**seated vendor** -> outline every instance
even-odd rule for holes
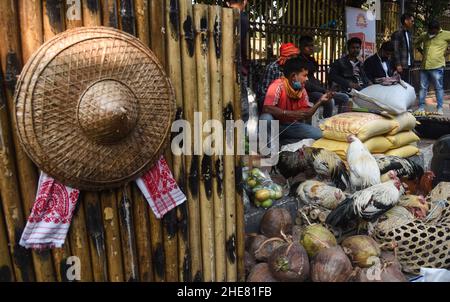
[[[314,53],[314,40],[312,36],[305,35],[300,38],[300,54],[299,59],[307,65],[308,69],[308,80],[305,85],[310,101],[315,104],[327,91],[320,81],[315,77],[315,73],[319,71],[319,65],[313,55]],[[336,93],[332,101],[326,103],[324,107],[323,116],[325,118],[331,117],[333,113],[334,106],[337,105],[339,113],[343,111],[343,106],[346,105],[349,100],[349,96],[344,93]]]
[[[346,93],[350,92],[353,89],[360,90],[372,84],[367,78],[363,66],[363,62],[359,58],[361,50],[362,41],[358,38],[355,37],[348,40],[347,44],[348,54],[333,63],[330,68],[329,77],[332,83],[332,88],[338,91]]]
[[[322,133],[320,129],[307,124],[306,121],[311,118],[318,108],[331,100],[334,93],[327,93],[322,96],[314,106],[311,106],[307,92],[305,88],[305,83],[308,79],[308,66],[298,58],[293,58],[286,61],[283,71],[284,76],[274,81],[269,87],[264,100],[263,113],[259,120],[268,120],[269,136],[272,139],[278,139],[270,136],[270,121],[275,120],[279,120],[279,139],[282,141],[296,142],[307,138],[318,139],[322,137]]]
[[[391,57],[393,56],[394,51],[394,47],[392,42],[388,41],[383,43],[379,51],[375,54],[367,58],[364,63],[364,70],[367,77],[371,82],[375,83],[377,78],[392,77],[394,70],[393,65],[391,61]]]

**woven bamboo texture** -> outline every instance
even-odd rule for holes
[[[38,167],[66,185],[82,189],[103,189],[122,185],[148,170],[158,158],[166,144],[175,111],[174,95],[172,87],[157,59],[139,40],[132,36],[114,29],[102,27],[76,28],[55,37],[44,44],[26,64],[19,80],[15,101],[17,126],[23,146]]]

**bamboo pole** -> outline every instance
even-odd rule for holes
[[[3,71],[0,72],[0,169],[2,177],[0,177],[0,190],[2,206],[4,212],[8,236],[10,252],[14,265],[14,271],[17,281],[34,281],[33,265],[29,251],[23,248],[18,245],[19,240],[24,227],[24,219],[20,201],[19,189],[13,155],[14,151],[12,138],[9,130],[10,125],[7,108],[7,102],[3,84]]]
[[[43,21],[44,37],[44,41],[47,41],[57,34],[63,32],[65,28],[65,22],[64,2],[60,0],[43,0]]]
[[[99,0],[82,0],[82,6],[83,22],[83,26],[89,27],[90,26],[100,26],[102,22],[101,15],[101,5]]]
[[[102,223],[102,214],[101,210],[100,197],[98,192],[92,192],[86,191],[84,194],[84,207],[86,219],[86,224],[88,236],[89,246],[92,266],[93,280],[97,282],[104,282],[108,280],[107,260],[105,242],[105,232]]]
[[[176,233],[174,230],[176,218],[175,211],[166,214],[161,221],[157,219],[152,212],[150,215],[150,219],[152,230],[152,246],[157,275],[154,275],[158,281],[178,281],[178,260],[177,247],[178,243]],[[150,42],[151,48],[163,66],[168,70],[166,62],[166,52],[165,17],[165,8],[166,6],[164,1],[150,1]],[[163,154],[170,168],[172,168],[172,155],[168,147]],[[163,262],[160,262],[156,259],[163,259]]]
[[[242,194],[243,194],[242,179],[241,152],[242,150],[238,150],[238,146],[245,146],[245,137],[240,133],[236,133],[235,138],[235,185],[236,193],[235,197],[236,207],[236,241],[237,245],[236,249],[237,259],[237,280],[242,282],[245,281],[245,269],[244,265],[245,243],[244,209],[243,199]],[[241,120],[241,85],[240,70],[241,62],[238,56],[241,54],[240,35],[240,16],[239,11],[234,10],[233,14],[234,18],[234,47],[236,56],[235,63],[233,66],[234,84],[234,116],[236,121]]]
[[[124,267],[124,277],[125,281],[138,281],[139,272],[138,267],[134,228],[133,215],[131,200],[131,190],[129,185],[127,185],[118,191],[117,197],[118,203],[119,219],[122,247],[122,252]]]
[[[108,280],[107,256],[105,242],[105,231],[102,224],[102,210],[100,198],[100,193],[85,191],[83,195],[84,209],[85,213],[89,247],[91,258],[93,280],[97,282],[103,282]],[[82,20],[84,26],[100,26],[102,21],[101,14],[101,6],[99,0],[82,0],[82,6],[83,16]]]
[[[116,0],[104,0],[101,2],[102,6],[102,22],[103,26],[113,27],[114,28],[119,28],[117,3]]]
[[[181,42],[182,73],[183,83],[183,100],[185,118],[192,126],[194,121],[194,112],[197,111],[197,103],[192,100],[197,100],[197,88],[189,79],[196,78],[194,36],[191,0],[180,0],[180,20]],[[198,156],[189,154],[185,156],[186,185],[187,201],[189,217],[189,248],[190,255],[187,257],[190,262],[190,269],[189,278],[185,281],[200,281],[203,279],[202,274],[201,251],[200,226],[200,217],[198,199]],[[191,141],[186,147],[191,153],[192,149]],[[193,137],[193,131],[191,131],[191,137]]]
[[[149,5],[148,0],[135,0],[135,9],[136,21],[137,35],[140,40],[146,45],[149,46],[150,44],[150,33],[149,10]]]
[[[70,240],[66,240],[62,248],[56,248],[52,250],[52,253],[55,267],[56,279],[59,282],[69,281],[67,277],[67,270],[69,267],[67,263],[67,259],[73,255],[70,248]]]
[[[31,210],[35,198],[37,183],[37,174],[34,166],[21,147],[15,125],[14,102],[13,97],[16,80],[22,67],[21,60],[22,57],[19,36],[19,12],[17,8],[17,3],[13,1],[1,1],[0,6],[1,17],[0,18],[1,35],[3,43],[0,46],[1,60],[4,71],[7,76],[5,80],[6,96],[10,117],[10,122],[12,129],[12,135],[14,144],[13,151],[9,155],[15,154],[17,166],[17,171],[16,190],[17,205],[19,205],[21,196],[23,211],[20,208],[20,223],[23,227],[24,220]],[[32,254],[34,262],[36,277],[37,281],[54,281],[54,270],[49,251],[37,252],[33,251]],[[26,267],[27,257],[24,257],[23,262],[22,267]],[[21,235],[21,229],[17,230],[16,238]],[[12,242],[17,243],[19,238],[13,241],[11,237]],[[5,206],[5,212],[9,213]],[[20,279],[16,273],[16,279]],[[13,166],[15,161],[12,161]]]
[[[165,28],[164,30],[165,24],[165,6],[164,1],[150,1],[150,34],[151,48],[160,61],[163,66],[166,66],[166,62],[165,53],[166,55],[165,46]]]
[[[81,281],[85,281],[90,282],[93,280],[93,276],[91,262],[91,258],[89,248],[89,243],[86,228],[84,207],[85,201],[86,203],[84,194],[81,194],[78,201],[77,207],[74,214],[69,232],[70,244],[73,255],[78,257],[80,261]]]
[[[166,0],[165,12],[166,30],[167,71],[174,88],[177,109],[176,120],[184,118],[183,107],[182,75],[181,62],[180,37],[179,0]],[[189,266],[187,250],[189,248],[187,224],[186,203],[184,203],[176,209],[176,224],[179,226],[177,230],[178,236],[178,281],[185,281],[189,279],[187,276],[188,272],[187,264]],[[172,154],[173,166],[173,173],[178,185],[183,192],[186,192],[185,183],[184,164],[184,160],[183,156]],[[174,136],[179,133],[173,133]]]
[[[69,236],[71,251],[73,255],[78,257],[80,261],[81,281],[93,282],[93,276],[90,250],[87,248],[89,245],[88,237],[86,229],[86,222],[84,206],[85,200],[85,195],[81,194],[71,223],[71,227],[69,231]],[[60,26],[65,25],[66,29],[70,29],[82,26],[83,24],[82,17],[81,2],[77,1],[72,2],[70,5],[60,1],[47,1],[45,9],[47,14],[44,17],[44,24],[48,21],[51,31],[50,33],[44,26],[44,34],[49,39],[60,32]],[[60,259],[65,260],[64,256]],[[60,18],[65,21],[60,21]]]
[[[210,91],[211,109],[211,119],[219,121],[223,126],[222,109],[222,54],[223,50],[222,45],[222,11],[220,6],[209,6],[209,57],[211,89]],[[215,253],[216,281],[221,282],[226,282],[226,266],[225,243],[225,216],[224,197],[222,188],[223,184],[223,156],[214,152],[212,170],[212,185],[214,212],[214,237]],[[215,141],[215,150],[223,151],[223,145],[221,141]]]
[[[20,28],[22,55],[23,62],[27,62],[30,57],[35,50],[43,43],[43,36],[42,13],[42,4],[40,0],[20,0],[18,1],[20,20]]]
[[[0,282],[14,282],[15,280],[14,269],[12,265],[8,243],[8,237],[4,219],[4,214],[2,208],[2,203],[0,197]],[[1,150],[1,145],[0,148]]]
[[[151,245],[151,247],[153,268],[154,272],[154,277],[156,282],[161,282],[165,281],[165,271],[166,261],[164,251],[164,245],[162,232],[161,220],[157,219],[153,212],[149,208],[148,210],[150,218]]]
[[[141,192],[134,182],[132,185],[133,206],[133,210],[136,239],[137,256],[139,268],[139,280],[143,282],[149,282],[154,281],[151,248],[150,228],[149,223],[149,218],[147,206],[147,202],[144,198]]]
[[[120,8],[119,12],[120,18],[120,29],[130,34],[135,35],[136,35],[135,18],[133,0],[119,0],[120,4]]]
[[[199,163],[199,169],[201,172],[199,187],[200,195],[200,214],[202,249],[202,254],[204,278],[205,282],[215,281],[215,262],[210,260],[214,257],[214,232],[211,172],[212,166],[211,157],[207,154],[211,154],[210,150],[202,150],[202,141],[206,138],[206,134],[200,132],[197,137],[201,139],[194,142],[200,152]],[[199,112],[202,115],[199,121],[202,126],[209,120],[211,115],[210,98],[210,84],[208,64],[208,13],[207,6],[202,4],[197,4],[193,6],[194,20],[194,28],[196,33],[195,40],[195,45],[197,72],[197,82],[198,100],[197,98]]]
[[[101,192],[101,196],[100,196],[102,208],[103,219],[103,223],[105,231],[108,272],[109,281],[122,282],[124,281],[124,272],[122,262],[122,256],[121,243],[117,205],[117,201],[115,191],[110,190]]]
[[[235,177],[234,157],[231,155],[234,151],[233,145],[234,143],[234,129],[227,129],[224,131],[225,137],[224,169],[225,195],[226,233],[227,269],[227,280],[232,282],[237,280],[236,254],[236,214],[235,191],[235,185],[234,181]],[[235,63],[235,50],[233,46],[234,40],[234,19],[232,10],[224,8],[222,12],[223,24],[223,32],[222,45],[228,45],[223,50],[222,64],[223,68],[223,113],[225,120],[234,120],[233,111],[234,113],[234,81],[233,66]]]
[[[65,20],[65,27],[66,29],[70,29],[83,26],[83,14],[81,0],[73,0],[70,2],[64,1],[63,5],[64,9],[63,11]]]

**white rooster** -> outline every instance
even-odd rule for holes
[[[307,180],[300,184],[296,192],[301,201],[308,205],[312,204],[319,205],[331,210],[336,208],[338,204],[344,200],[346,196],[340,189],[322,182],[314,180]]]
[[[403,195],[404,191],[401,181],[396,175],[395,171],[390,171],[388,174],[390,180],[373,186],[357,192],[340,203],[327,217],[326,223],[332,226],[342,226],[347,224],[357,218],[361,218],[365,220],[371,221],[375,220],[398,203],[401,196]]]
[[[347,161],[349,168],[350,187],[353,192],[365,189],[381,182],[380,177],[380,170],[377,163],[375,159],[362,142],[354,135],[350,135],[347,140],[350,143],[347,150]]]

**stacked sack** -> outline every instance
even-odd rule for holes
[[[320,127],[323,132],[323,138],[316,141],[313,145],[313,147],[326,149],[334,152],[345,160],[348,146],[347,137],[352,134],[358,137],[366,146],[371,153],[380,153],[388,155],[393,155],[406,158],[420,153],[416,143],[420,140],[416,134],[412,132],[416,124],[416,119],[411,113],[407,112],[401,114],[391,119],[375,114],[369,113],[349,112],[336,115],[326,120]]]

